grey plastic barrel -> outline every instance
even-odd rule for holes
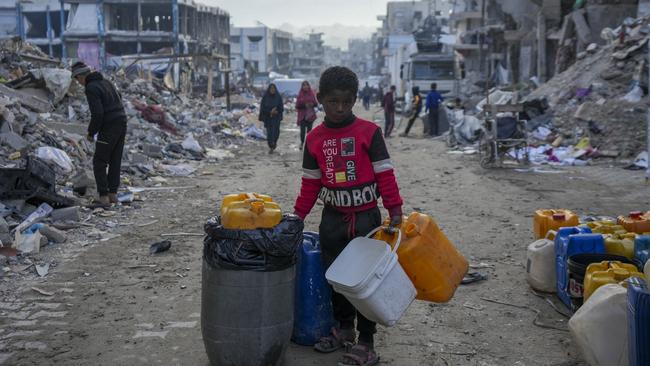
[[[294,298],[295,266],[285,270],[273,272],[239,271],[212,267],[204,259],[202,274],[202,292],[201,325],[204,344],[212,366],[273,366],[282,364],[292,334]]]

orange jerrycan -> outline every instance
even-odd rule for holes
[[[228,195],[223,198],[221,209],[221,222],[224,227],[228,229],[249,230],[261,228],[272,228],[279,224],[282,218],[282,213],[278,204],[274,202],[271,197],[254,193],[241,193],[243,194]]]
[[[578,216],[573,213],[572,211],[564,209],[545,209],[541,210],[537,210],[534,215],[534,232],[536,240],[545,238],[548,231],[551,230],[557,231],[560,227],[569,227],[578,226],[579,222]]]
[[[625,286],[624,280],[630,277],[639,277],[645,279],[643,273],[638,272],[638,268],[632,264],[628,264],[617,261],[602,261],[604,262],[590,264],[587,268],[584,283],[584,301],[587,302],[588,298],[600,287],[607,284],[616,284],[621,283]]]
[[[644,213],[639,211],[635,211],[626,216],[618,216],[618,224],[622,225],[628,232],[633,232],[639,234],[650,233],[650,212]]]
[[[452,297],[468,270],[468,262],[458,250],[451,243],[432,218],[424,214],[414,212],[409,217],[404,219],[400,229],[402,233],[402,242],[397,252],[399,258],[399,262],[417,290],[416,299],[441,303],[449,301]],[[385,241],[394,244],[396,235],[387,233],[382,230],[375,235],[376,239]],[[389,220],[384,224],[388,225]]]

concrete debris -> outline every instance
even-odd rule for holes
[[[140,73],[105,73],[122,95],[128,120],[121,176],[123,191],[118,193],[118,203],[112,209],[90,210],[95,189],[92,161],[94,144],[86,139],[90,113],[82,86],[71,79],[69,70],[57,60],[50,59],[36,47],[24,42],[0,39],[0,53],[3,57],[0,68],[0,239],[5,246],[11,245],[23,253],[36,253],[48,242],[57,244],[87,242],[87,236],[74,235],[75,229],[83,227],[114,228],[117,222],[103,222],[109,217],[120,216],[122,211],[137,209],[151,188],[167,189],[165,176],[185,177],[194,174],[202,164],[235,157],[238,149],[252,139],[266,139],[262,125],[257,120],[258,99],[247,94],[231,96],[236,109],[228,111],[225,97],[208,98],[169,91],[161,80],[149,77],[145,80]],[[126,191],[128,186],[146,187],[144,192],[136,193]],[[293,102],[287,101],[286,110],[294,110]]]

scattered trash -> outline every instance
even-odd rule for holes
[[[468,272],[461,282],[461,284],[465,285],[478,282],[484,281],[488,279],[488,275],[486,274],[481,273],[477,272]]]
[[[37,273],[41,278],[46,276],[49,272],[50,265],[51,264],[47,263],[43,265],[40,265],[36,264],[35,266]]]
[[[59,167],[66,173],[71,173],[73,168],[73,164],[71,160],[68,155],[64,151],[57,148],[51,147],[39,147],[36,151],[36,156],[40,159],[47,162],[51,162],[55,164]]]
[[[150,254],[154,254],[164,252],[170,249],[172,244],[169,240],[159,242],[155,243],[150,246]]]
[[[134,193],[132,192],[121,192],[117,194],[117,196],[118,202],[123,203],[131,203],[134,201],[135,197]]]

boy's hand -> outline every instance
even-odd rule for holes
[[[397,233],[402,222],[402,217],[401,215],[399,216],[392,216],[391,219],[390,223],[388,227],[383,230],[388,233],[393,234]]]

